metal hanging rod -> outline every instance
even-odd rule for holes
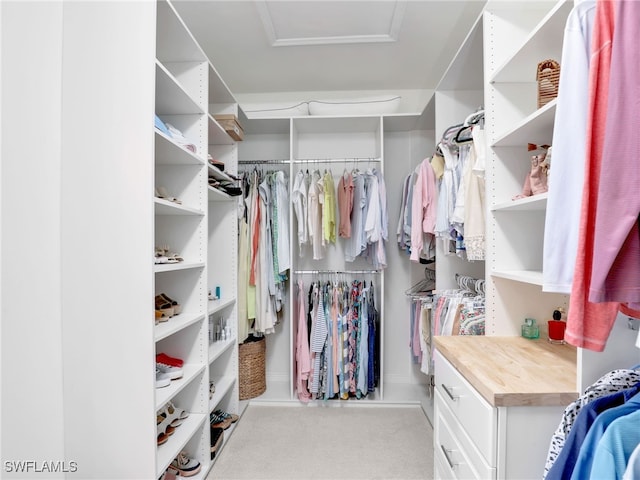
[[[297,275],[306,274],[312,275],[321,274],[379,274],[382,272],[378,270],[346,270],[342,271],[332,270],[297,270],[292,273]]]
[[[368,157],[354,157],[352,158],[322,158],[300,159],[296,159],[292,162],[296,164],[317,163],[349,163],[372,162],[380,162],[382,158]]]
[[[353,158],[321,158],[299,159],[292,160],[286,159],[274,159],[238,160],[238,164],[256,165],[259,164],[287,164],[291,163],[298,164],[321,163],[323,164],[328,163],[350,163],[373,162],[380,162],[381,158],[369,157],[355,157]]]
[[[238,164],[246,164],[250,165],[263,164],[286,164],[290,163],[290,159],[266,159],[264,160],[238,160]]]

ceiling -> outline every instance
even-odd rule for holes
[[[173,4],[215,67],[239,102],[273,103],[311,100],[310,96],[330,98],[359,96],[369,93],[431,92],[437,85],[447,67],[483,8],[485,1],[380,0],[338,1],[314,0],[283,1],[265,0],[173,0]]]

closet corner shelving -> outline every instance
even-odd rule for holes
[[[220,189],[208,186],[207,202],[208,206],[207,271],[207,291],[213,294],[219,289],[220,299],[209,300],[206,305],[208,323],[210,328],[207,352],[208,366],[208,381],[214,384],[215,390],[208,400],[207,412],[210,413],[218,409],[231,413],[241,415],[244,407],[239,401],[238,371],[237,282],[238,257],[237,252],[237,213],[239,197],[230,195]],[[208,139],[207,152],[211,157],[224,163],[223,170],[207,162],[207,176],[223,181],[234,181],[232,176],[238,172],[238,142],[233,139],[218,122],[214,116],[220,114],[232,114],[239,118],[240,112],[237,102],[224,81],[212,64],[208,61],[208,81],[207,127]],[[229,326],[230,333],[228,337],[216,339],[216,323]],[[222,449],[223,449],[236,424],[224,431]],[[211,465],[220,454],[219,449]]]
[[[560,61],[564,26],[573,3],[562,0],[557,2],[527,2],[526,6],[516,8],[507,2],[489,1],[484,16],[486,37],[485,68],[486,130],[489,147],[487,153],[487,197],[488,209],[487,232],[488,243],[487,256],[487,319],[487,335],[519,335],[522,322],[527,316],[539,319],[542,331],[541,336],[546,335],[546,322],[542,322],[556,307],[568,307],[568,296],[542,292],[542,249],[547,193],[517,200],[511,199],[521,192],[524,179],[530,168],[530,155],[528,144],[551,145],[556,103],[556,99],[537,109],[537,96],[536,70],[539,62],[549,59]]]
[[[156,93],[155,114],[162,120],[178,129],[194,149],[155,129],[155,187],[163,187],[180,203],[155,197],[155,244],[159,247],[165,246],[184,259],[178,263],[154,265],[156,295],[163,293],[175,300],[182,306],[182,312],[155,326],[156,352],[183,359],[183,376],[155,392],[155,407],[157,412],[169,402],[189,412],[189,416],[162,445],[157,446],[156,477],[160,477],[171,461],[183,450],[202,464],[202,471],[194,478],[204,478],[211,467],[209,413],[217,407],[238,414],[236,315],[235,304],[236,237],[234,196],[208,186],[208,175],[228,179],[228,175],[208,164],[207,154],[224,161],[226,170],[232,173],[237,168],[236,144],[212,116],[218,113],[237,113],[237,106],[234,99],[170,1],[158,0],[156,4]],[[229,339],[212,342],[209,319],[210,315],[227,322],[232,333]],[[221,288],[223,299],[211,302],[207,300],[208,293],[217,286]],[[216,383],[216,394],[209,398],[210,381]]]

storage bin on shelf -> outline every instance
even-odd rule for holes
[[[536,78],[538,85],[538,108],[542,107],[557,97],[559,84],[560,70],[560,66],[558,62],[552,59],[548,59],[538,63]]]
[[[244,136],[244,131],[236,116],[232,114],[222,114],[218,115],[214,115],[214,117],[218,123],[222,126],[230,137],[237,141],[242,141]]]
[[[264,337],[257,338],[251,337],[239,345],[239,400],[246,400],[257,397],[266,391],[266,371],[265,366],[266,346],[266,342]]]

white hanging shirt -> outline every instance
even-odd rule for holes
[[[544,235],[543,258],[543,291],[570,294],[571,290],[577,252],[586,156],[586,140],[589,73],[591,38],[596,4],[596,0],[586,0],[576,4],[570,13],[565,27],[560,76],[552,145],[553,149],[553,158],[550,173]]]

